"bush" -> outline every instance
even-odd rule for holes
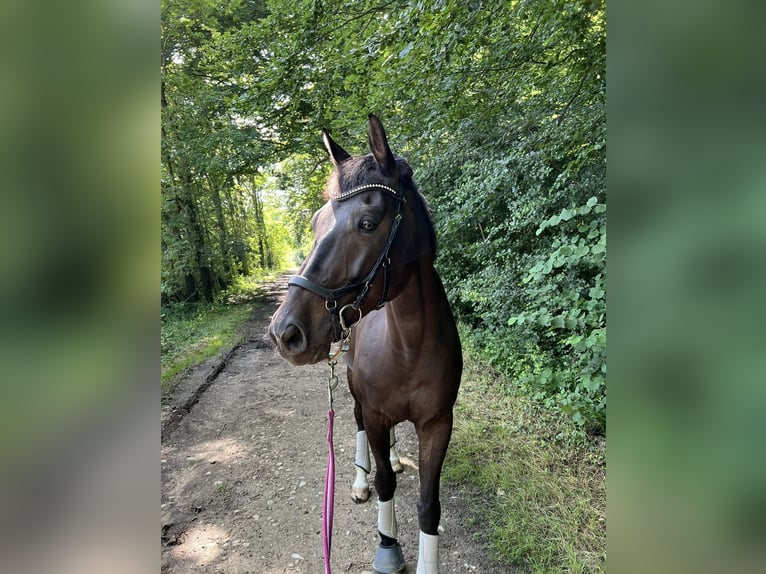
[[[598,202],[597,197],[591,197],[585,205],[565,209],[544,221],[537,230],[537,234],[556,233],[549,253],[539,253],[524,280],[526,287],[523,293],[526,300],[523,310],[508,319],[508,325],[515,328],[516,333],[537,360],[538,368],[530,372],[520,373],[519,384],[530,396],[571,415],[575,423],[582,426],[588,425],[588,430],[604,432],[606,422],[606,309],[605,288],[606,238],[605,205]]]

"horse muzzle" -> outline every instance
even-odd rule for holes
[[[310,330],[300,321],[291,315],[287,315],[279,318],[275,315],[269,327],[269,335],[281,356],[295,366],[317,363],[327,358],[330,344],[329,337],[312,337]],[[321,340],[320,344],[316,344],[317,340]]]

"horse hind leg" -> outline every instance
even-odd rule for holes
[[[367,501],[370,496],[370,488],[368,478],[371,468],[368,440],[364,426],[361,410],[361,406],[355,401],[354,410],[354,415],[357,425],[358,430],[356,436],[355,463],[355,469],[356,473],[354,483],[352,484],[351,493],[352,500],[356,503],[362,503]]]
[[[362,503],[367,501],[370,496],[370,490],[368,476],[371,469],[368,442],[366,431],[362,429],[357,431],[356,440],[355,470],[356,472],[355,479],[352,485],[351,492],[352,500],[357,503]]]
[[[395,427],[390,428],[390,435],[389,444],[390,442],[389,458],[392,468],[395,473],[399,473],[403,472],[403,466],[401,462],[397,451],[396,446],[397,441],[395,431]]]
[[[352,500],[357,503],[362,503],[367,501],[370,496],[370,490],[368,476],[371,470],[368,439],[361,418],[361,412],[357,418],[357,410],[361,410],[355,405],[354,411],[358,429],[356,436],[355,463],[355,479],[352,485],[351,492]],[[390,428],[389,445],[389,459],[392,469],[395,473],[399,473],[403,472],[403,466],[400,460],[396,447],[397,440],[394,427]]]

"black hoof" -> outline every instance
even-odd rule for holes
[[[400,545],[397,542],[395,545],[386,547],[379,545],[373,564],[373,569],[376,574],[395,574],[403,571],[405,567],[405,563]]]

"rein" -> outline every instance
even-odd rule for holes
[[[325,306],[331,318],[336,336],[340,330],[341,337],[362,319],[361,307],[378,272],[382,269],[384,276],[383,292],[380,299],[376,304],[376,309],[382,308],[386,303],[390,281],[390,268],[391,264],[389,253],[395,239],[402,218],[401,211],[402,204],[406,202],[402,194],[388,186],[380,184],[365,184],[344,192],[332,201],[342,202],[361,193],[375,189],[387,192],[399,202],[396,215],[392,223],[386,243],[372,268],[363,279],[350,285],[336,288],[327,288],[301,275],[292,275],[288,281],[288,286],[295,285],[312,292],[325,299]],[[348,304],[338,309],[338,299],[358,291],[359,292],[353,303]],[[349,309],[356,312],[356,317],[351,321],[347,321],[343,314]]]

